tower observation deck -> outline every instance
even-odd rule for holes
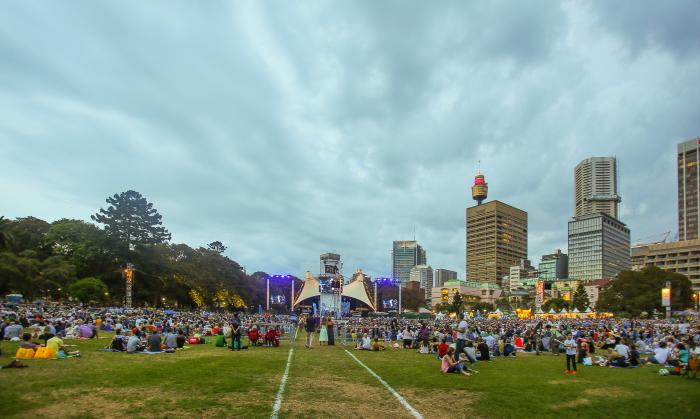
[[[488,189],[488,185],[485,181],[484,175],[480,173],[480,169],[475,177],[473,186],[472,187],[472,196],[474,200],[476,200],[478,205],[481,205],[482,201],[487,198]]]

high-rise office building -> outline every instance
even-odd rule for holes
[[[415,241],[393,241],[392,258],[392,273],[393,277],[401,281],[402,286],[410,280],[410,272],[413,267],[417,265],[423,265],[427,264],[426,251]]]
[[[543,255],[538,267],[539,275],[539,279],[540,279],[546,282],[551,282],[562,279],[568,278],[568,269],[569,259],[567,254],[561,252],[558,248],[555,253]]]
[[[568,225],[569,279],[576,280],[589,280],[615,277],[620,271],[631,269],[630,250],[630,231],[624,223],[604,213],[599,213],[574,218]]]
[[[420,288],[424,290],[425,294],[426,301],[430,301],[433,281],[433,270],[431,266],[427,265],[417,265],[411,268],[409,276],[409,282],[415,282],[419,283]]]
[[[680,144],[678,144],[677,164],[678,170],[678,236],[680,241],[688,240],[692,240],[700,238],[700,175],[700,137]]]
[[[455,271],[444,269],[435,269],[434,274],[433,287],[443,287],[444,283],[448,281],[457,279],[457,272]]]
[[[575,190],[574,194],[575,208],[575,217],[599,213],[603,213],[618,219],[618,205],[621,200],[618,190],[617,161],[615,157],[592,157],[582,161],[575,167]]]
[[[528,218],[526,212],[496,200],[471,207],[466,209],[466,263],[467,279],[471,281],[485,282],[499,284],[502,277],[509,274],[511,266],[517,265],[521,259],[527,259],[527,231]]]

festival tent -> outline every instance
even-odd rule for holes
[[[556,314],[556,312],[553,307],[549,310],[548,314]]]
[[[560,314],[568,314],[568,310],[567,312],[566,308],[562,308],[562,311],[561,309]]]
[[[344,286],[342,292],[342,296],[356,299],[362,302],[368,306],[374,311],[376,311],[376,309],[369,294],[365,280],[365,276],[359,268],[357,272],[353,277],[353,281]]]
[[[300,302],[309,298],[320,296],[320,286],[319,282],[317,278],[313,277],[309,271],[306,271],[305,277],[302,288],[298,295],[293,301],[293,306],[295,306]]]
[[[491,318],[500,318],[503,313],[502,312],[498,307],[494,312],[491,313],[486,317]]]

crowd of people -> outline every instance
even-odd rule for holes
[[[281,338],[294,334],[298,325],[307,332],[305,346],[311,350],[317,338],[319,346],[354,345],[355,349],[372,351],[395,350],[412,350],[440,358],[440,370],[468,375],[478,372],[471,366],[498,357],[513,357],[520,353],[534,353],[551,352],[554,356],[565,355],[565,373],[577,374],[579,366],[637,367],[647,364],[664,365],[670,374],[697,371],[700,360],[700,324],[688,320],[564,319],[552,321],[533,319],[499,318],[434,319],[356,318],[336,319],[328,313],[319,316],[312,313],[301,315],[248,314],[223,312],[93,308],[63,305],[38,306],[26,305],[12,308],[0,306],[3,315],[0,334],[4,339],[20,341],[18,355],[29,357],[41,352],[55,358],[80,356],[80,352],[70,350],[64,339],[96,339],[104,332],[115,332],[105,350],[130,353],[145,352],[173,352],[184,347],[212,340],[216,346],[238,351],[253,346],[279,346]]]
[[[168,310],[89,308],[64,305],[21,305],[16,307],[0,306],[3,316],[0,325],[0,335],[3,339],[21,342],[17,354],[17,358],[60,358],[80,356],[80,352],[67,350],[63,340],[83,340],[99,338],[100,332],[114,332],[109,343],[102,350],[113,352],[140,353],[173,352],[188,345],[205,343],[208,339],[214,341],[216,345],[238,351],[251,346],[279,346],[280,338],[295,327],[292,322],[296,316],[281,316],[265,314],[219,313],[203,311],[178,311]]]

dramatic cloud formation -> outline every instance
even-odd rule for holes
[[[343,255],[346,273],[360,266],[373,275],[389,275],[391,240],[416,238],[426,247],[430,265],[465,272],[465,207],[473,205],[469,189],[479,160],[490,186],[489,196],[526,210],[530,218],[529,254],[533,262],[556,248],[566,249],[566,228],[573,211],[573,168],[580,160],[592,156],[618,156],[624,221],[632,229],[633,241],[657,239],[663,231],[677,231],[675,144],[700,134],[700,4],[695,1],[649,1],[542,2],[538,1],[416,2],[55,2],[4,1],[0,9],[0,174],[1,214],[11,217],[33,215],[52,221],[63,217],[89,219],[108,195],[134,188],[157,206],[175,241],[198,246],[218,239],[229,246],[228,254],[252,271],[291,272],[317,271],[319,253],[334,251]]]

